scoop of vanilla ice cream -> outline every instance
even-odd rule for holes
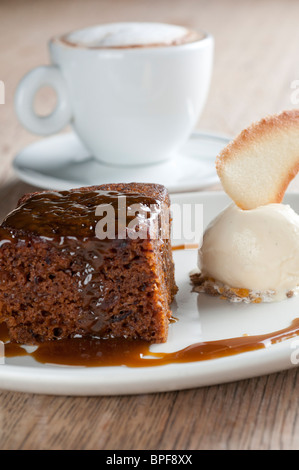
[[[205,231],[202,245],[199,251],[199,268],[204,276],[211,277],[227,286],[235,288],[244,288],[259,291],[273,290],[279,298],[285,297],[286,293],[296,288],[299,283],[299,217],[290,206],[282,204],[270,204],[251,210],[242,210],[232,203],[212,221]]]

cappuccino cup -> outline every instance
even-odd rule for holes
[[[93,157],[106,164],[121,166],[153,164],[166,160],[177,154],[192,132],[205,104],[211,79],[214,43],[211,34],[197,32],[180,26],[157,23],[114,23],[86,28],[51,39],[49,43],[51,65],[40,66],[32,70],[20,81],[15,94],[15,107],[18,118],[24,127],[31,132],[40,135],[56,134],[69,124]],[[34,98],[39,89],[45,86],[51,86],[57,94],[56,108],[48,116],[39,116],[34,109]]]

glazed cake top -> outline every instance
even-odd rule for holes
[[[123,188],[116,184],[116,190],[106,189],[97,189],[97,187],[83,188],[67,191],[48,191],[27,195],[20,200],[18,207],[9,214],[2,223],[2,228],[49,238],[53,238],[65,236],[82,238],[97,236],[96,228],[100,220],[102,229],[106,225],[106,230],[114,224],[114,232],[118,234],[136,221],[141,224],[160,213],[162,199],[160,194],[155,194],[155,191],[146,191],[146,195],[137,190],[128,191],[128,187]]]

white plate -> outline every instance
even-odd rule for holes
[[[227,145],[229,139],[223,136],[205,133],[193,133],[178,155],[173,159],[159,164],[135,167],[116,167],[103,164],[93,159],[74,133],[66,133],[43,139],[23,149],[16,157],[13,163],[14,170],[23,181],[36,186],[48,189],[60,190],[83,186],[122,182],[144,182],[161,184],[167,187],[170,192],[177,192],[194,191],[202,189],[219,182],[215,169],[215,158],[222,148]]]
[[[19,357],[7,359],[5,364],[0,366],[0,389],[38,393],[70,395],[114,395],[158,392],[185,389],[233,381],[270,373],[294,367],[291,361],[295,339],[290,339],[263,349],[218,359],[197,362],[140,368],[118,367],[106,367],[88,368],[45,365],[35,362],[32,357]],[[189,272],[196,266],[197,250],[174,251],[177,283],[180,289],[176,299],[177,307],[173,314],[180,320],[170,325],[169,338],[168,342],[162,345],[155,345],[150,348],[154,351],[174,351],[196,342],[238,337],[244,334],[253,335],[273,332],[289,326],[293,319],[299,315],[299,297],[287,300],[279,303],[251,305],[241,304],[233,304],[201,294],[192,293],[189,281]],[[222,193],[202,193],[172,195],[172,203],[195,203],[204,205],[204,225],[230,202],[227,196]],[[299,195],[289,194],[286,199],[295,210],[299,211]]]

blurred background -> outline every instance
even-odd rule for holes
[[[248,124],[266,114],[294,107],[291,98],[293,91],[290,84],[299,78],[299,2],[291,0],[73,0],[0,0],[0,78],[5,84],[5,104],[0,105],[0,186],[8,182],[13,176],[11,161],[24,146],[40,138],[30,134],[18,123],[14,112],[13,97],[16,85],[25,73],[36,66],[49,63],[47,43],[51,36],[98,23],[121,21],[157,21],[183,25],[208,31],[215,36],[215,57],[213,77],[206,107],[197,127],[201,129],[233,136]],[[47,114],[55,105],[55,96],[51,89],[43,89],[38,93],[36,105],[39,114]]]

